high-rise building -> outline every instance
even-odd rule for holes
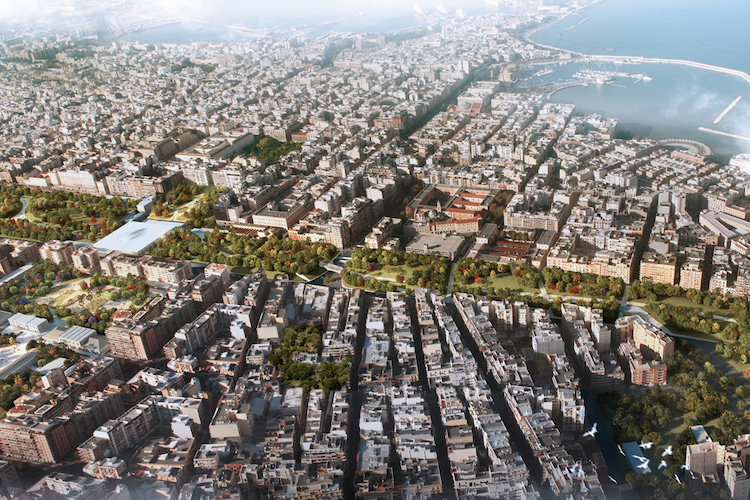
[[[651,252],[648,252],[643,255],[640,266],[640,281],[649,280],[655,284],[659,283],[669,285],[675,285],[677,281],[677,260],[675,256],[671,254],[664,255]]]
[[[30,416],[22,416],[20,417],[8,417],[0,422],[0,453],[8,458],[37,463],[59,463],[63,457],[74,448],[77,443],[71,442],[62,421],[58,419],[46,420]]]
[[[75,248],[73,243],[68,241],[64,242],[57,240],[52,240],[43,244],[39,250],[41,258],[49,260],[59,265],[65,265],[69,266],[73,264],[73,260],[72,256]]]
[[[146,280],[163,282],[168,283],[178,283],[192,278],[192,269],[189,261],[179,260],[175,261],[169,260],[156,260],[147,255],[139,259],[143,275]]]
[[[636,347],[645,355],[651,359],[658,355],[659,359],[665,361],[671,357],[674,353],[675,344],[674,339],[665,334],[664,332],[644,320],[641,316],[635,315],[616,319],[615,328],[618,334],[618,338],[621,343],[628,339],[632,339]]]
[[[83,245],[72,252],[72,263],[74,268],[88,274],[92,274],[100,271],[100,258],[98,250],[92,245]]]
[[[687,290],[692,289],[698,291],[702,290],[704,281],[704,268],[702,259],[689,259],[681,266],[680,277],[680,285],[683,290]]]

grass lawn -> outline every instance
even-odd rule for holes
[[[63,208],[62,210],[66,212],[70,217],[72,221],[87,221],[91,218],[86,216],[77,208]],[[40,216],[36,215],[41,212],[34,212],[33,209],[28,209],[25,215],[28,220],[35,222],[41,222]]]
[[[326,272],[326,269],[323,268],[319,266],[314,272],[307,274],[301,274],[307,278],[307,279],[312,280],[320,276]]]
[[[252,274],[256,271],[256,268],[247,267],[241,266],[234,266],[230,268],[230,273],[243,274],[247,275]]]
[[[483,288],[505,288],[513,290],[518,290],[519,288],[522,292],[535,293],[539,293],[541,289],[523,286],[519,284],[516,277],[511,274],[507,274],[493,278],[488,277],[483,279],[481,284]]]
[[[384,268],[371,271],[364,271],[362,273],[368,276],[385,279],[389,281],[391,280],[395,281],[398,275],[403,275],[406,281],[410,277],[415,267],[411,267],[404,264],[393,266],[385,266]]]
[[[686,308],[696,308],[705,313],[710,313],[716,316],[735,317],[735,314],[729,309],[717,309],[713,307],[702,304],[697,304],[686,297],[681,296],[679,297],[669,297],[662,300],[659,302],[675,306],[682,306]]]
[[[180,205],[170,205],[169,208],[174,211],[169,215],[165,217],[149,215],[149,219],[175,221],[186,222],[188,219],[185,213],[188,211],[199,203],[204,198],[204,193],[201,193],[192,200]]]
[[[656,304],[660,304],[662,303],[677,307],[683,307],[687,309],[697,309],[702,313],[710,313],[715,316],[720,316],[733,318],[737,315],[729,309],[718,309],[708,305],[694,303],[693,301],[684,296],[680,296],[676,297],[663,297],[654,303]],[[649,303],[641,299],[637,299],[629,302],[632,302],[642,304],[645,306]]]

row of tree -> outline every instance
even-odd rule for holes
[[[213,209],[219,198],[222,193],[229,190],[223,189],[212,186],[205,191],[202,198],[199,203],[188,210],[185,214],[187,220],[186,224],[188,227],[201,228],[217,228],[216,219],[214,215]]]
[[[67,347],[58,345],[52,345],[32,340],[26,344],[27,351],[35,348],[37,349],[35,361],[38,367],[44,366],[55,359],[61,357],[65,359],[64,365],[65,369],[71,366],[80,359],[81,355],[75,351]]]
[[[108,309],[104,307],[100,307],[94,313],[85,309],[78,313],[65,318],[65,322],[67,327],[76,326],[81,326],[93,329],[99,334],[103,335],[112,322],[112,320],[117,310],[116,308],[112,308]]]
[[[621,298],[626,285],[622,279],[606,276],[601,276],[588,273],[581,273],[566,271],[558,267],[545,267],[542,271],[542,278],[547,289],[553,293],[569,293],[580,296],[585,296],[595,298],[610,297]]]
[[[271,137],[264,137],[245,146],[242,152],[242,156],[255,157],[262,159],[265,165],[272,165],[276,163],[283,157],[293,151],[300,150],[302,145],[299,143],[291,141],[283,142],[277,140]]]
[[[117,229],[122,225],[121,219],[136,208],[138,201],[116,197],[108,198],[101,196],[82,194],[76,194],[64,191],[30,193],[32,198],[27,209],[29,216],[38,219],[48,225],[70,230],[72,237],[64,239],[84,239],[95,241]],[[73,215],[78,213],[83,214],[85,218]]]
[[[203,193],[207,187],[193,183],[183,182],[166,193],[158,195],[154,204],[152,205],[151,214],[157,217],[165,217],[169,216],[179,207],[191,201],[197,196]]]
[[[0,188],[0,199],[2,202],[0,205],[0,218],[9,218],[14,216],[21,211],[22,207],[21,197],[29,195],[32,191],[31,189],[8,185],[2,185]]]
[[[26,219],[4,219],[0,218],[0,235],[7,237],[18,239],[24,239],[38,241],[61,240],[78,240],[83,239],[86,235],[82,232],[74,232],[71,227],[66,227],[55,225],[48,225],[38,224]]]
[[[633,282],[628,290],[627,296],[628,300],[632,300],[645,299],[649,301],[656,301],[664,297],[682,296],[683,292],[682,288],[678,285],[668,285],[660,283],[653,283],[649,278],[643,281],[637,279]]]
[[[633,300],[644,299],[650,302],[655,302],[666,297],[672,297],[685,296],[697,305],[703,305],[719,309],[724,309],[731,308],[733,312],[737,312],[746,307],[747,300],[744,298],[731,298],[715,291],[699,291],[692,289],[685,291],[678,285],[670,285],[659,283],[654,283],[650,280],[635,280],[628,290],[627,296],[629,300]]]
[[[596,402],[603,416],[609,420],[612,424],[615,442],[619,443],[635,441],[640,442],[653,442],[656,446],[661,443],[660,430],[670,425],[672,420],[670,406],[676,399],[675,395],[662,390],[657,386],[646,390],[640,395],[616,391],[603,392],[597,395]]]
[[[413,287],[420,287],[438,290],[445,294],[450,276],[451,262],[449,258],[437,255],[426,255],[363,247],[355,250],[342,275],[345,284],[367,288],[377,291],[390,291],[396,289],[403,284]],[[382,270],[387,272],[395,268],[403,272],[396,276],[396,283],[378,280],[373,277],[364,276],[374,271]]]
[[[345,286],[350,287],[357,287],[376,292],[382,293],[399,291],[403,289],[408,296],[413,292],[413,287],[405,286],[401,283],[397,282],[381,280],[373,277],[366,277],[346,269],[342,270],[342,281]]]
[[[320,242],[301,241],[275,236],[259,238],[235,233],[214,231],[206,232],[204,239],[185,228],[179,228],[163,238],[149,251],[152,256],[160,258],[183,259],[189,260],[196,259],[202,261],[251,268],[263,268],[267,270],[292,274],[310,274],[316,272],[322,262],[329,262],[339,251],[332,245]]]
[[[282,378],[285,383],[303,387],[307,393],[312,389],[322,389],[326,391],[335,391],[345,386],[349,377],[350,361],[347,357],[342,363],[334,363],[327,361],[315,364],[296,360],[296,356],[300,354],[318,352],[322,338],[323,328],[321,324],[313,325],[301,324],[287,328],[282,332],[281,343],[270,353],[269,360],[281,374]]]
[[[727,409],[732,391],[745,391],[732,389],[736,384],[736,378],[728,377],[723,371],[716,369],[709,356],[704,353],[699,348],[680,340],[677,344],[676,352],[668,364],[668,371],[671,383],[680,387],[679,392],[680,397],[677,401],[677,409],[683,412],[693,412],[695,421],[699,423],[704,423],[723,414]],[[738,436],[735,434],[732,439]]]
[[[14,401],[23,394],[35,389],[37,380],[41,377],[40,373],[29,368],[25,370],[12,374],[0,380],[0,408],[8,410],[14,407]]]
[[[648,312],[662,323],[668,327],[685,332],[697,332],[705,334],[717,334],[721,332],[722,328],[719,322],[714,320],[711,314],[703,314],[699,309],[673,305],[664,303],[650,303],[645,307]]]

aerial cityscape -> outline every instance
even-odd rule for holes
[[[750,6],[739,0],[478,0],[408,4],[391,1],[254,2],[35,0],[4,5],[0,26],[0,499],[192,500],[329,499],[750,499],[750,118],[747,20]]]

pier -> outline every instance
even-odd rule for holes
[[[721,122],[726,116],[729,112],[731,112],[734,108],[743,98],[743,96],[739,96],[713,121],[713,124],[717,124]]]
[[[750,137],[742,136],[730,133],[708,128],[702,127],[697,128],[699,131],[711,133],[724,136],[733,138],[750,142]]]
[[[750,75],[743,71],[692,61],[679,59],[651,58],[640,56],[618,56],[587,54],[571,50],[540,43],[531,40],[530,36],[544,27],[539,27],[525,34],[523,38],[529,43],[533,44],[539,47],[555,51],[567,52],[572,55],[579,56],[584,62],[588,61],[611,62],[617,64],[629,63],[634,64],[644,63],[663,64],[672,64],[688,66],[727,74],[741,78],[750,84]],[[600,47],[602,50],[607,48]]]

